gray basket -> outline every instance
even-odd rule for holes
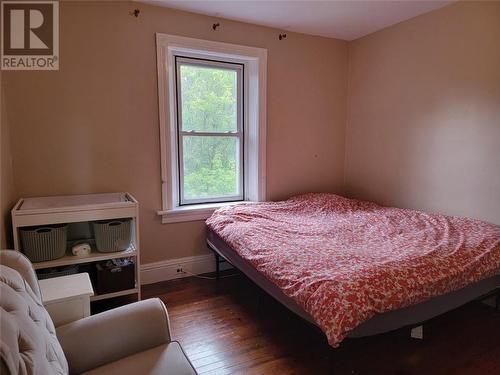
[[[23,252],[32,262],[38,262],[54,260],[64,256],[66,254],[67,242],[67,224],[62,224],[39,227],[30,227],[20,228],[20,234]]]
[[[114,252],[127,250],[130,246],[131,242],[131,218],[125,219],[105,220],[92,222],[95,237],[96,247],[99,252]]]

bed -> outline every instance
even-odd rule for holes
[[[350,199],[331,194],[305,194],[279,202],[249,203],[221,208],[207,220],[208,232],[207,244],[218,254],[226,259],[272,296],[292,311],[320,328],[325,334],[331,346],[337,347],[345,337],[358,337],[375,334],[422,322],[496,290],[500,285],[500,227],[476,220],[381,206],[374,203]]]

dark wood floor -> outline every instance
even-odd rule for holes
[[[150,285],[143,287],[143,298],[158,296],[165,302],[170,315],[174,339],[180,341],[189,357],[200,374],[340,374],[429,374],[500,375],[500,313],[493,308],[478,302],[474,302],[432,320],[424,325],[425,340],[410,339],[408,328],[381,335],[366,338],[345,340],[339,349],[331,349],[319,331],[284,308],[241,275],[216,281],[193,278],[182,279]]]

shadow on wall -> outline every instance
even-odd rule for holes
[[[362,176],[372,183],[352,185],[353,178],[347,181],[347,189],[352,196],[375,201],[382,204],[444,213],[453,215],[474,217],[500,225],[500,218],[493,208],[500,198],[500,164],[498,146],[500,140],[499,127],[492,123],[478,122],[475,116],[479,113],[488,118],[500,117],[500,108],[491,103],[492,97],[476,98],[477,105],[472,108],[470,95],[475,90],[465,89],[461,92],[455,92],[448,96],[440,95],[431,103],[423,105],[427,110],[411,118],[402,118],[396,123],[405,125],[400,129],[389,129],[390,135],[381,130],[378,137],[373,138],[374,143],[371,147],[374,153],[384,152],[379,163],[385,166],[370,172],[370,177]]]
[[[351,43],[350,48],[350,93],[348,134],[346,145],[346,188],[351,196],[372,200],[382,204],[473,217],[500,225],[500,105],[500,50],[497,45],[500,35],[500,3],[474,2],[460,2],[431,13],[420,16]]]
[[[9,123],[6,115],[4,94],[1,84],[1,72],[0,75],[0,85],[1,88],[0,95],[0,165],[1,169],[0,174],[0,207],[1,211],[0,216],[0,248],[12,248],[12,232],[10,211],[15,203],[16,198],[15,194],[13,174]]]

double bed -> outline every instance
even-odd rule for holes
[[[381,206],[374,203],[350,199],[331,194],[305,194],[279,202],[249,203],[221,208],[207,220],[208,232],[207,244],[217,253],[243,272],[254,282],[292,311],[320,328],[325,334],[331,346],[337,347],[345,337],[357,337],[375,334],[422,322],[495,290],[500,286],[500,227],[476,220]]]

